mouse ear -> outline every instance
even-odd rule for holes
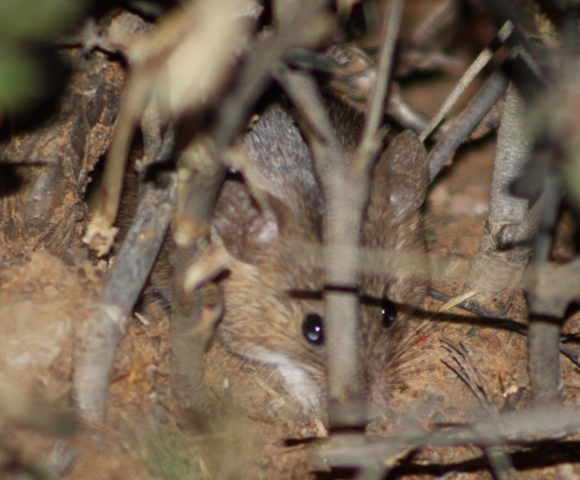
[[[396,137],[379,159],[373,170],[369,201],[363,223],[363,245],[385,250],[389,262],[386,271],[387,281],[383,291],[366,292],[373,296],[387,296],[391,301],[413,304],[417,304],[425,293],[427,264],[424,254],[425,245],[422,221],[419,209],[424,202],[428,185],[428,167],[426,161],[426,150],[416,135],[410,131],[405,131]],[[410,271],[415,281],[409,280]],[[419,277],[415,279],[417,269]],[[376,284],[374,290],[380,288]]]
[[[260,192],[258,200],[242,182],[227,181],[222,188],[217,204],[213,222],[213,233],[218,235],[222,243],[232,256],[247,263],[256,263],[259,257],[277,247],[283,239],[295,235],[309,240],[318,230],[299,219],[287,203],[265,192]]]
[[[244,182],[227,180],[219,196],[214,224],[227,249],[237,258],[254,264],[260,255],[277,245],[281,238],[297,233],[308,238],[318,235],[322,208],[322,197],[315,174],[311,154],[291,115],[275,102],[263,110],[249,132],[243,138],[244,153],[238,158],[236,168],[243,174]]]
[[[424,202],[428,185],[428,166],[426,162],[426,150],[423,144],[412,131],[407,130],[395,137],[380,158],[375,167],[371,192],[371,202],[378,204],[388,202],[396,215],[403,215],[410,212],[415,212]]]
[[[392,232],[392,227],[399,224],[408,216],[414,216],[424,201],[428,185],[428,167],[426,161],[426,150],[416,135],[410,131],[404,131],[395,138],[380,157],[372,172],[369,200],[363,227],[365,244],[380,246],[392,245],[397,232]]]

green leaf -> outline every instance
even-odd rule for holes
[[[42,40],[58,33],[73,22],[83,10],[86,2],[79,0],[0,0],[0,37],[4,40],[21,41]]]
[[[23,106],[28,103],[40,93],[42,86],[42,73],[36,61],[25,53],[21,51],[4,47],[0,45],[0,108],[17,108]]]

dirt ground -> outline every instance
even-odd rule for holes
[[[106,427],[77,426],[71,417],[60,438],[55,438],[53,424],[70,418],[71,374],[75,326],[88,316],[106,277],[107,264],[85,260],[69,266],[46,252],[35,252],[28,258],[4,267],[0,275],[3,350],[0,359],[8,379],[2,383],[4,415],[0,463],[4,478],[34,478],[32,473],[45,472],[71,479],[142,478],[330,478],[325,473],[312,474],[310,456],[315,446],[297,440],[327,435],[322,421],[305,418],[285,391],[277,372],[239,359],[215,344],[207,355],[207,379],[218,400],[232,404],[231,416],[223,420],[223,429],[213,438],[182,430],[176,425],[170,394],[168,340],[168,318],[161,310],[147,309],[131,325],[116,355],[110,388]],[[521,389],[525,401],[528,390],[525,336],[489,325],[456,308],[436,318],[427,314],[421,323],[428,325],[410,342],[401,371],[401,379],[393,393],[389,412],[369,427],[370,432],[381,435],[425,431],[438,424],[456,424],[486,418],[477,398],[444,362],[454,363],[440,340],[445,337],[468,348],[498,411]],[[433,288],[453,295],[461,285],[469,260],[475,257],[486,217],[494,149],[493,137],[464,151],[452,169],[430,190],[425,213],[430,256],[464,259],[448,276],[456,280],[435,279]],[[444,478],[489,478],[481,450],[474,447],[438,448],[423,450],[414,459],[416,473],[409,478],[441,477],[460,469],[463,473]],[[576,478],[578,467],[571,463],[535,469],[532,460],[523,455],[519,460],[524,478]],[[563,359],[566,404],[578,405],[577,368]],[[507,315],[523,323],[525,316],[525,301],[517,294]],[[33,404],[45,412],[49,404],[57,405],[52,422],[29,415]],[[557,250],[569,251],[572,228],[563,224]],[[580,315],[572,315],[566,322],[565,332],[578,332]],[[442,303],[428,297],[423,305],[426,312],[435,311]],[[11,465],[27,465],[29,477],[16,467],[10,477]]]

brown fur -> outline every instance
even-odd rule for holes
[[[311,154],[291,116],[277,103],[266,108],[253,128],[243,139],[248,159],[245,183],[238,179],[225,182],[218,200],[212,234],[220,237],[233,259],[229,273],[221,280],[225,301],[224,315],[218,327],[218,337],[229,350],[251,360],[268,363],[271,355],[282,355],[316,384],[323,397],[326,386],[324,360],[326,347],[309,344],[302,335],[302,321],[309,312],[323,316],[322,288],[323,277],[316,248],[308,248],[320,244],[324,199],[313,165]],[[423,147],[413,134],[404,132],[381,157],[374,170],[369,204],[365,214],[362,236],[364,246],[399,252],[424,252],[424,244],[421,219],[418,210],[424,199],[427,183],[427,172]],[[361,294],[379,300],[371,305],[362,305],[359,344],[368,396],[375,402],[383,403],[396,361],[393,357],[394,346],[402,337],[410,310],[420,303],[426,291],[426,277],[404,277],[405,264],[390,263],[388,271],[377,274],[365,274],[361,282]],[[169,247],[165,247],[152,276],[152,283],[170,297],[172,273]],[[350,115],[341,111],[333,116],[348,149],[355,143],[359,128]],[[390,329],[382,327],[380,300],[384,295],[401,305],[398,318]],[[426,266],[420,258],[418,267],[426,272]]]

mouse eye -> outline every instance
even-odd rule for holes
[[[397,315],[397,309],[395,304],[387,298],[383,298],[381,308],[382,324],[384,328],[389,328],[393,324],[396,319]]]
[[[305,339],[310,343],[316,345],[322,345],[324,340],[323,330],[323,326],[322,317],[315,313],[310,313],[305,316],[302,325],[302,332]]]

